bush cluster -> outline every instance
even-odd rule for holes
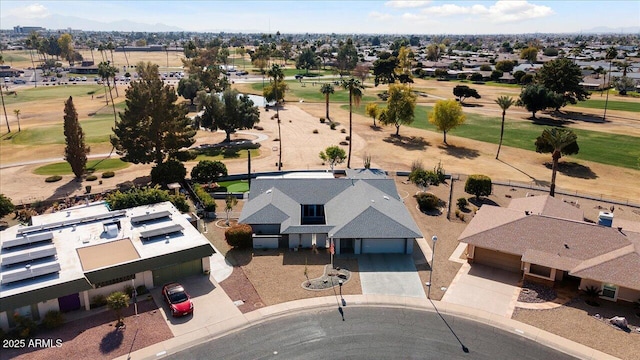
[[[330,129],[333,130],[337,129],[336,128],[336,124],[335,123],[331,123],[330,125]]]
[[[198,184],[194,185],[194,190],[196,195],[199,199],[201,204],[205,211],[210,212],[215,212],[216,208],[216,204],[215,201],[207,191]]]
[[[60,181],[62,178],[62,176],[58,175],[52,175],[54,176],[50,176],[45,179],[45,182],[50,183]]]
[[[439,208],[441,201],[437,196],[431,193],[420,193],[415,196],[419,205],[419,209],[424,212],[425,211],[430,211]]]
[[[491,194],[492,190],[492,179],[485,175],[473,174],[468,177],[465,183],[465,187],[464,191],[469,194],[474,195],[478,200],[480,196],[487,196]]]
[[[468,204],[467,198],[461,197],[457,199],[457,207],[461,210],[465,209]]]
[[[125,192],[117,191],[108,195],[106,201],[109,206],[112,210],[119,210],[144,205],[148,205],[162,202],[169,201],[181,212],[188,212],[190,209],[185,197],[182,195],[171,195],[168,191],[159,189],[158,187],[149,187],[141,189],[134,188]]]
[[[225,239],[230,246],[238,248],[249,248],[253,246],[252,237],[252,229],[250,225],[246,224],[239,224],[230,228],[225,231]]]
[[[95,175],[90,175],[86,177],[85,180],[88,181],[93,181],[97,180],[97,176]]]
[[[106,297],[103,295],[99,294],[94,296],[93,296],[90,303],[92,308],[95,308],[104,306],[107,304]]]
[[[174,160],[169,160],[165,162],[157,165],[152,168],[151,173],[151,179],[153,183],[157,184],[161,184],[165,185],[171,183],[180,182],[184,180],[186,176],[186,169],[182,163],[178,161]]]
[[[202,160],[191,170],[191,177],[194,182],[205,183],[217,181],[219,177],[223,176],[227,176],[228,172],[225,164],[219,161]]]
[[[101,176],[103,178],[111,178],[115,176],[115,175],[114,171],[105,171],[107,172],[103,172]]]
[[[58,328],[62,326],[64,322],[64,318],[60,312],[59,311],[51,310],[46,313],[43,319],[42,323],[45,328],[50,329]]]

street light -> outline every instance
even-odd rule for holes
[[[432,285],[432,277],[434,266],[434,258],[436,243],[438,239],[436,235],[435,234],[432,238],[433,245],[432,248],[432,254],[430,267],[431,267],[429,280],[426,284],[428,288],[428,291],[427,298],[430,299],[430,293]]]

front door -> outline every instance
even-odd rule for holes
[[[58,298],[60,312],[67,312],[79,309],[81,308],[81,304],[80,300],[79,293],[74,293],[76,294],[72,294]]]

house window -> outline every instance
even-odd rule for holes
[[[551,268],[535,264],[532,264],[531,263],[529,273],[548,278],[550,278],[551,274]]]
[[[301,205],[301,225],[318,224],[326,224],[325,218],[324,207],[323,205],[315,204],[310,204],[306,205]]]
[[[617,290],[618,290],[617,286],[616,286],[612,284],[603,284],[601,296],[608,299],[615,300],[617,296]]]
[[[98,288],[115,284],[123,282],[130,280],[135,279],[135,275],[131,275],[123,277],[122,277],[102,282],[96,283],[94,288]]]

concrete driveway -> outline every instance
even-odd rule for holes
[[[411,255],[395,254],[366,254],[357,256],[362,290],[363,294],[392,295],[422,298],[426,298],[425,291],[417,272]]]
[[[477,264],[472,265],[465,263],[461,268],[447,290],[441,301],[457,304],[486,311],[492,313],[511,318],[516,303],[520,288],[518,285],[520,278],[519,274]]]

